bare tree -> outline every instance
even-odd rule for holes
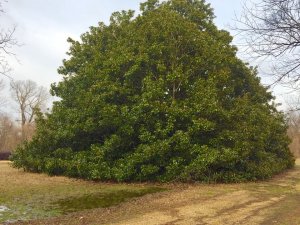
[[[0,115],[0,151],[6,150],[8,149],[5,149],[9,140],[9,135],[10,137],[11,131],[13,126],[11,120],[6,116]]]
[[[0,74],[5,76],[11,79],[11,78],[9,75],[9,73],[11,69],[9,66],[8,62],[7,57],[14,54],[12,51],[12,47],[16,45],[18,45],[18,43],[14,37],[15,29],[16,31],[16,26],[12,26],[14,27],[6,29],[1,27],[0,28]],[[0,1],[0,16],[4,11],[2,5],[1,0]]]
[[[259,57],[266,57],[271,59],[272,63],[272,74],[275,78],[274,83],[283,82],[281,83],[296,84],[300,79],[300,0],[261,0],[257,3],[248,1],[245,3],[243,13],[241,17],[238,21],[237,30],[240,31],[250,51]]]
[[[4,97],[2,92],[5,86],[4,81],[2,80],[0,80],[0,113],[2,111],[2,107],[6,104],[6,99]]]
[[[300,157],[300,115],[299,111],[291,111],[287,114],[288,118],[288,123],[289,127],[288,128],[287,133],[291,140],[290,146],[289,146],[291,151],[296,157]]]
[[[22,136],[21,127],[16,125],[9,116],[8,116],[4,114],[0,114],[0,153],[3,152],[12,152],[22,141]]]
[[[33,123],[37,110],[41,110],[46,104],[50,96],[45,87],[39,86],[34,82],[30,80],[22,81],[13,81],[10,83],[11,93],[14,100],[18,105],[19,113],[20,113],[22,130],[22,136],[25,140],[25,129],[27,129],[29,125]]]

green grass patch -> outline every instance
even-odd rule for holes
[[[27,220],[51,217],[73,212],[96,208],[107,207],[129,200],[130,198],[143,196],[143,195],[162,191],[167,189],[153,185],[130,184],[114,184],[91,182],[60,177],[51,177],[41,174],[26,173],[22,171],[14,169],[9,166],[9,162],[0,162],[0,206],[4,206],[8,208],[7,210],[0,210],[0,224],[6,221]]]
[[[158,192],[165,189],[154,187],[152,188],[147,188],[139,190],[122,190],[104,193],[95,193],[81,196],[62,199],[54,203],[54,208],[65,214],[66,213],[81,211],[86,209],[103,208],[113,206],[125,201],[128,199],[142,196],[146,194]]]

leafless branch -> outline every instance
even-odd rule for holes
[[[19,45],[17,41],[14,37],[14,36],[16,29],[16,25],[9,29],[5,29],[0,27],[0,75],[4,76],[12,80],[12,78],[9,74],[11,70],[10,66],[9,66],[7,58],[10,56],[15,56],[14,52],[12,50],[13,47]],[[2,3],[7,1],[2,1],[0,0],[0,15],[5,12],[4,11],[2,5]]]
[[[300,81],[300,0],[262,0],[258,3],[248,1],[244,4],[242,17],[236,18],[237,24],[234,29],[238,31],[248,48],[247,51],[259,58],[270,58],[273,62],[271,66],[271,74],[273,75],[274,81],[273,85],[280,83],[294,83]]]
[[[49,94],[47,90],[43,87],[38,85],[34,82],[30,80],[25,80],[27,81],[11,81],[10,86],[12,97],[14,101],[18,104],[19,111],[21,119],[21,124],[22,128],[32,123],[36,114],[36,110],[41,109],[45,106],[46,103],[49,98]],[[23,137],[24,139],[25,135],[23,132]]]

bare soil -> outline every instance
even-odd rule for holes
[[[260,224],[269,225],[273,224],[292,225],[300,225],[300,161],[298,158],[295,169],[283,173],[268,181],[252,183],[236,184],[218,184],[214,185],[194,184],[172,184],[166,185],[170,190],[165,192],[150,194],[143,197],[137,198],[110,208],[89,210],[49,219],[24,222],[19,224],[94,224],[121,225],[199,225],[205,224],[216,225],[252,225]]]

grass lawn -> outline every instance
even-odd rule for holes
[[[0,223],[7,221],[24,220],[58,216],[64,214],[89,209],[105,207],[115,205],[134,197],[138,197],[147,194],[162,191],[162,188],[151,185],[140,185],[114,184],[91,182],[61,177],[50,177],[44,174],[27,173],[20,170],[12,169],[9,161],[0,161]]]
[[[152,184],[115,184],[91,182],[60,177],[52,177],[42,174],[33,174],[14,169],[9,166],[9,162],[0,162],[0,223],[4,221],[20,219],[24,221],[15,221],[16,224],[62,225],[66,224],[73,225],[97,225],[101,224],[110,225],[183,225],[200,224],[218,225],[222,224],[231,225],[247,225],[252,224],[273,225],[300,225],[300,160],[298,159],[295,168],[278,175],[267,181],[233,184],[167,184],[160,186]],[[10,208],[5,210],[1,206]]]

